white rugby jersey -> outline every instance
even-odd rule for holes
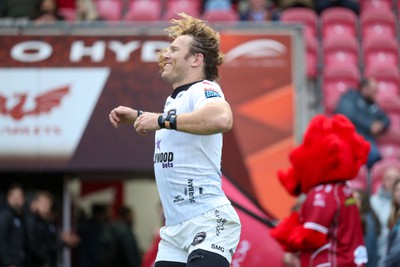
[[[163,207],[167,225],[174,225],[195,217],[217,207],[230,203],[221,188],[221,171],[222,133],[210,135],[197,135],[166,129],[157,130],[155,135],[154,168],[157,186]],[[164,115],[187,113],[196,110],[213,101],[224,99],[223,91],[216,83],[205,80],[177,87],[167,99],[164,108]],[[179,130],[179,115],[176,123]]]

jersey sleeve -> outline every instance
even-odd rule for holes
[[[336,204],[329,189],[325,186],[320,186],[310,191],[302,207],[301,214],[301,218],[304,228],[313,230],[319,232],[323,234],[328,234],[329,226],[334,218],[337,208]]]
[[[204,81],[196,84],[195,84],[192,92],[191,103],[194,110],[196,110],[202,107],[211,102],[218,100],[225,99],[222,90],[218,84],[208,81]]]

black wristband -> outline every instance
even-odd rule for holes
[[[144,113],[145,112],[141,110],[137,110],[137,117],[138,117]]]
[[[159,115],[158,119],[158,123],[161,129],[165,128],[165,126],[166,116],[162,115]]]
[[[167,129],[171,129],[170,124],[170,119],[172,115],[167,115],[165,119],[165,128]]]
[[[177,130],[177,115],[171,115],[169,122],[170,124],[170,129]]]

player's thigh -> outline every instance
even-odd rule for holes
[[[186,267],[186,264],[184,263],[179,262],[163,261],[159,261],[155,263],[154,267]]]
[[[186,267],[212,267],[216,266],[221,267],[227,267],[231,266],[227,259],[219,254],[210,251],[199,249],[195,249],[197,250],[192,251],[188,257],[188,261]]]

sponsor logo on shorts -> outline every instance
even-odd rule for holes
[[[223,252],[225,251],[224,247],[218,245],[212,244],[211,247],[213,249]]]
[[[204,241],[207,235],[206,232],[201,232],[197,233],[192,242],[191,245],[195,245],[194,246],[199,244]]]
[[[216,235],[219,236],[222,231],[224,230],[224,226],[227,221],[227,219],[226,218],[222,218],[220,215],[220,211],[219,210],[215,210],[214,212],[216,217],[218,218],[217,221],[216,231]]]

